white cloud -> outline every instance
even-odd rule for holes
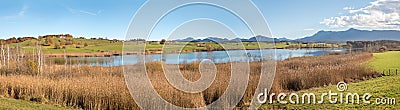
[[[349,7],[344,7],[343,10],[353,10],[355,8]]]
[[[67,8],[67,9],[70,13],[75,14],[80,13],[89,15],[96,16],[102,13],[102,10],[100,10],[96,12],[92,12],[84,10],[73,9],[68,7]]]
[[[26,5],[24,5],[21,10],[18,14],[20,16],[24,16],[29,7]]]
[[[2,19],[12,19],[20,17],[25,16],[26,13],[29,8],[27,5],[24,5],[20,11],[16,14],[14,15],[4,16],[0,17]]]
[[[371,2],[369,6],[358,9],[350,8],[352,7],[347,7],[343,8],[343,9],[348,11],[350,15],[333,17],[325,19],[321,22],[320,23],[328,26],[331,28],[352,27],[352,28],[379,29],[391,29],[400,30],[400,0],[376,0],[378,1]]]

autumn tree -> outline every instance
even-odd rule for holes
[[[54,49],[60,49],[61,47],[59,43],[55,43],[54,45]]]
[[[160,42],[160,44],[165,44],[166,42],[165,38],[164,40],[163,38]]]
[[[49,37],[48,36],[45,40],[45,43],[49,45],[53,44],[54,42],[53,38]]]

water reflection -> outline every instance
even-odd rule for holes
[[[123,57],[122,56],[102,57],[83,57],[61,58],[49,58],[49,63],[57,64],[61,65],[68,64],[77,65],[81,65],[85,64],[93,66],[119,66],[125,64],[135,64],[139,61],[141,62],[145,61],[146,62],[150,62],[161,61],[167,64],[182,64],[201,61],[205,59],[208,59],[216,63],[239,62],[244,62],[251,61],[249,62],[259,61],[262,59],[266,59],[283,60],[288,58],[306,56],[317,56],[326,55],[332,53],[342,53],[347,52],[343,49],[300,49],[296,50],[280,49],[276,49],[276,57],[272,57],[268,54],[275,50],[236,50],[222,51],[200,52],[194,52],[178,54],[154,54],[146,55],[145,59],[141,59],[136,55],[127,55]],[[264,57],[265,58],[261,58],[261,51]],[[125,61],[121,61],[124,57]]]

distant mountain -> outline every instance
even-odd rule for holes
[[[400,31],[390,30],[371,30],[373,31],[365,30],[360,30],[352,28],[348,29],[350,30],[342,31],[320,31],[313,35],[308,37],[297,39],[298,41],[309,42],[342,42],[349,41],[370,40],[400,40]]]
[[[274,38],[274,41],[277,42],[282,42],[286,41],[290,42],[295,41],[287,38]]]
[[[229,41],[237,42],[241,41],[242,42],[249,42],[249,39],[240,38],[236,38]]]
[[[206,38],[200,41],[203,42],[227,42],[230,40],[226,38],[223,38],[213,37],[210,37]]]
[[[258,35],[260,36],[251,37],[250,39],[242,39],[242,42],[246,41],[247,42],[256,42],[257,40],[263,42],[271,42],[273,38],[273,41],[277,42],[286,41],[293,41],[293,40],[285,38],[274,38],[262,36]]]
[[[237,38],[229,40],[230,39],[224,38],[212,37],[208,37],[204,39],[197,39],[191,38],[191,37],[179,40],[174,40],[172,41],[181,42],[187,42],[191,41],[196,42],[235,42],[239,41],[246,42],[256,42],[257,40],[263,42],[270,42],[273,40],[272,39],[276,42],[288,41],[289,42],[299,41],[306,42],[341,42],[343,43],[347,41],[361,41],[366,40],[364,41],[377,40],[395,40],[400,41],[400,31],[392,30],[371,30],[373,31],[365,30],[360,30],[352,28],[349,29],[345,31],[320,31],[313,35],[308,37],[301,38],[294,40],[289,39],[285,38],[273,38],[259,35],[248,39],[242,38]]]
[[[264,42],[269,42],[273,41],[273,38],[263,36],[259,35],[258,36],[252,37],[248,40],[251,42],[255,42],[257,41]]]
[[[263,42],[271,42],[273,39],[275,42],[286,41],[294,41],[286,38],[274,38],[258,35],[259,36],[252,37],[248,39],[242,38],[237,38],[229,40],[230,39],[224,38],[212,37],[208,37],[204,39],[196,39],[189,37],[189,38],[174,40],[172,41],[179,42],[190,42],[188,41],[197,42],[239,42],[237,41],[246,42],[254,42],[258,41]]]
[[[180,42],[189,42],[195,40],[195,39],[191,37],[187,37],[189,38],[175,40],[173,41]]]

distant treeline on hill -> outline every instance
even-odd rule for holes
[[[373,51],[378,51],[395,50],[400,50],[400,41],[388,40],[379,40],[375,41],[348,41],[347,44],[349,46],[352,48],[365,49]]]
[[[37,38],[33,37],[14,37],[6,39],[0,39],[0,44],[5,44],[18,43],[23,42],[29,40],[40,40],[50,38],[75,38],[70,34],[60,34],[58,35],[52,35],[38,36]],[[100,38],[89,38],[92,40],[108,40],[111,42],[122,42],[122,40],[114,39],[110,40],[111,39],[104,38],[98,37]],[[81,37],[78,38],[81,39],[85,39],[87,38]]]
[[[69,34],[60,34],[58,35],[49,35],[41,36],[37,37],[40,39],[45,38],[73,38],[73,36]]]

